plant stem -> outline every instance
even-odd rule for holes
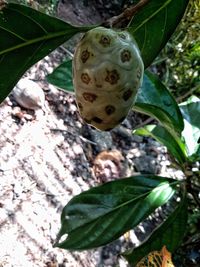
[[[184,94],[183,95],[176,98],[176,100],[179,104],[180,103],[186,99],[194,93],[195,93],[196,90],[200,88],[200,85],[195,86],[194,88],[192,88]]]
[[[117,16],[115,16],[109,19],[102,24],[102,26],[113,28],[118,28],[122,27],[123,24],[127,24],[125,25],[127,26],[129,22],[135,14],[143,8],[149,1],[150,0],[140,0],[137,4],[133,5],[128,8],[125,9],[122,13]]]

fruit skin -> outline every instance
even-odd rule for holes
[[[75,90],[76,100],[80,114],[84,121],[101,130],[107,131],[112,129],[124,120],[135,101],[138,90],[141,86],[143,78],[144,67],[140,52],[135,41],[129,33],[125,31],[117,31],[102,27],[98,27],[87,32],[80,41],[76,48],[73,61],[73,81]]]

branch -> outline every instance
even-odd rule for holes
[[[200,88],[200,87],[199,83],[198,85],[188,91],[184,94],[176,98],[176,100],[179,104],[180,103],[182,102],[194,93]]]
[[[122,27],[123,24],[126,24],[126,27],[130,21],[131,21],[132,17],[146,5],[149,1],[150,0],[140,0],[137,4],[133,5],[128,8],[125,9],[122,13],[117,16],[115,16],[109,19],[102,24],[102,26],[113,28],[113,27],[118,28]]]

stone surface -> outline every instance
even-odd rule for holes
[[[44,108],[45,100],[45,96],[43,91],[41,87],[37,83],[33,81],[28,78],[22,78],[13,89],[12,93],[17,103],[24,108],[35,110],[42,108]]]

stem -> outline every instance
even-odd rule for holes
[[[180,103],[184,100],[190,96],[194,93],[195,93],[195,92],[200,86],[199,85],[195,86],[195,87],[191,89],[183,95],[176,98],[176,100],[179,104]]]
[[[140,0],[137,4],[133,5],[128,8],[125,9],[122,13],[117,16],[115,16],[109,19],[102,24],[102,25],[106,27],[106,26],[111,28],[116,27],[114,28],[119,28],[123,25],[121,24],[126,24],[126,27],[134,15],[144,7],[149,1],[150,0]]]

